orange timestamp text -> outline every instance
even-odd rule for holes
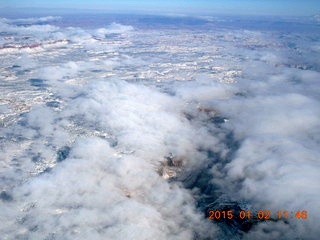
[[[232,210],[209,210],[208,213],[208,218],[211,220],[230,220],[235,218],[240,219],[250,219],[265,220],[296,219],[307,219],[308,217],[308,212],[305,210],[291,211],[283,210],[279,210],[272,213],[270,210],[261,210],[253,212],[246,210],[236,211],[236,212]]]

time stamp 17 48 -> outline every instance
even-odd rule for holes
[[[230,210],[209,210],[208,213],[208,218],[211,220],[230,220],[235,218],[240,219],[247,220],[251,219],[262,220],[277,220],[284,219],[282,220],[291,219],[307,219],[308,217],[308,212],[305,210],[292,211],[282,210],[278,210],[273,212],[269,210],[260,210],[252,212],[247,210],[236,211]]]

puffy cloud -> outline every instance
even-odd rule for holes
[[[123,25],[113,22],[106,28],[101,28],[97,29],[94,33],[94,35],[98,37],[103,38],[107,37],[108,34],[120,34],[127,33],[133,30],[134,28],[131,26],[127,26]]]
[[[57,238],[74,238],[85,239],[90,236],[97,239],[129,237],[135,239],[161,239],[165,238],[172,239],[178,239],[193,238],[192,225],[202,221],[207,227],[206,231],[212,231],[207,223],[203,222],[200,215],[193,208],[193,200],[187,192],[176,186],[171,186],[157,175],[152,166],[144,160],[131,156],[120,156],[111,148],[107,142],[98,138],[85,138],[75,143],[68,159],[58,165],[49,173],[41,175],[32,181],[21,186],[14,197],[15,201],[25,210],[18,215],[25,219],[23,223],[16,231],[16,236],[23,236],[43,238],[53,236]],[[27,230],[27,235],[21,233]]]

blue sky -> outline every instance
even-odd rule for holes
[[[143,12],[148,13],[167,13],[190,14],[230,13],[235,14],[252,14],[275,15],[312,15],[320,12],[320,0],[237,0],[156,0],[75,0],[0,0],[0,7],[21,8],[21,7],[44,8],[66,8],[89,9],[98,9],[110,11],[139,13]]]

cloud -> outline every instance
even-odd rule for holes
[[[313,213],[319,211],[318,195],[319,187],[314,183],[319,182],[318,169],[318,150],[317,146],[319,142],[319,101],[315,96],[315,91],[304,80],[314,81],[316,79],[307,77],[312,72],[291,70],[286,69],[284,73],[279,74],[282,80],[273,81],[277,76],[271,76],[264,80],[257,80],[252,84],[246,84],[246,79],[239,83],[240,91],[248,91],[252,94],[244,97],[236,97],[225,101],[221,101],[216,105],[217,109],[226,115],[229,119],[233,119],[226,124],[233,131],[236,137],[241,143],[233,159],[223,168],[221,178],[213,178],[212,182],[219,185],[223,188],[229,189],[230,194],[237,198],[245,199],[254,204],[256,209],[269,209],[275,213],[280,209],[286,209],[290,211],[296,211],[306,209]],[[316,217],[312,214],[306,222],[289,221],[295,228],[299,228],[299,234],[309,239],[315,238],[318,234],[318,230],[311,227],[312,221],[316,221]],[[280,231],[276,234],[282,234],[283,230],[273,230],[271,226],[268,232]],[[292,75],[296,78],[299,82],[292,82]],[[211,173],[215,174],[216,170],[213,168]],[[319,73],[313,72],[314,76]]]
[[[75,143],[68,159],[61,163],[50,173],[38,177],[33,181],[22,186],[18,194],[14,196],[16,200],[20,200],[23,204],[32,206],[24,211],[27,216],[23,226],[17,230],[17,236],[24,228],[36,230],[29,232],[27,236],[45,238],[51,235],[57,237],[85,239],[90,236],[97,239],[130,237],[136,239],[150,239],[150,237],[157,239],[180,239],[192,237],[191,222],[203,221],[190,205],[193,201],[187,193],[178,187],[172,186],[160,179],[151,166],[141,159],[130,156],[119,157],[109,146],[107,142],[98,138],[86,138]],[[28,200],[24,199],[27,194]]]
[[[7,19],[3,18],[2,21],[3,21],[10,24],[20,24],[18,25],[25,24],[29,24],[31,25],[36,24],[51,23],[56,21],[60,21],[62,18],[59,16],[49,16],[45,17],[35,18],[31,18],[13,19]]]
[[[128,33],[133,30],[133,27],[119,24],[117,23],[111,23],[108,27],[92,30],[85,30],[80,28],[74,27],[61,28],[53,25],[49,25],[48,23],[59,19],[58,17],[45,17],[40,19],[36,18],[9,20],[4,18],[0,19],[0,26],[5,35],[0,40],[0,53],[5,54],[9,52],[14,52],[18,53],[25,52],[45,51],[47,48],[64,46],[69,42],[80,44],[85,46],[89,50],[112,50],[113,48],[100,41],[96,39],[97,37],[104,38],[109,34],[123,34]]]
[[[106,28],[100,28],[95,31],[95,35],[102,38],[106,37],[106,35],[111,34],[120,34],[127,33],[133,30],[134,28],[131,26],[127,26],[123,25],[113,22]]]
[[[195,132],[181,116],[174,111],[179,105],[175,99],[146,88],[120,82],[94,82],[84,87],[82,97],[69,100],[68,106],[59,113],[45,107],[36,109],[27,114],[27,120],[25,127],[33,131],[29,138],[51,139],[48,147],[55,149],[64,144],[72,146],[67,158],[50,170],[46,169],[42,174],[14,189],[13,197],[15,204],[27,209],[10,217],[25,219],[16,232],[15,237],[24,236],[32,238],[45,238],[51,236],[58,238],[81,238],[93,237],[97,239],[130,237],[136,239],[192,239],[195,231],[201,237],[209,233],[214,235],[214,229],[194,207],[194,201],[189,192],[175,184],[170,184],[157,173],[158,166],[168,151],[187,156],[196,151],[193,145],[192,138]],[[105,138],[80,136],[73,143],[65,142],[64,137],[70,137],[64,128],[73,121],[80,128],[89,128],[91,133],[96,129],[107,132],[118,140],[116,146],[110,148],[110,144]],[[33,149],[41,154],[43,146],[40,139],[40,149]],[[4,231],[10,227],[9,223],[3,226]],[[139,142],[135,141],[140,136],[145,136]],[[143,104],[148,100],[149,105]],[[8,210],[9,215],[14,213]]]

